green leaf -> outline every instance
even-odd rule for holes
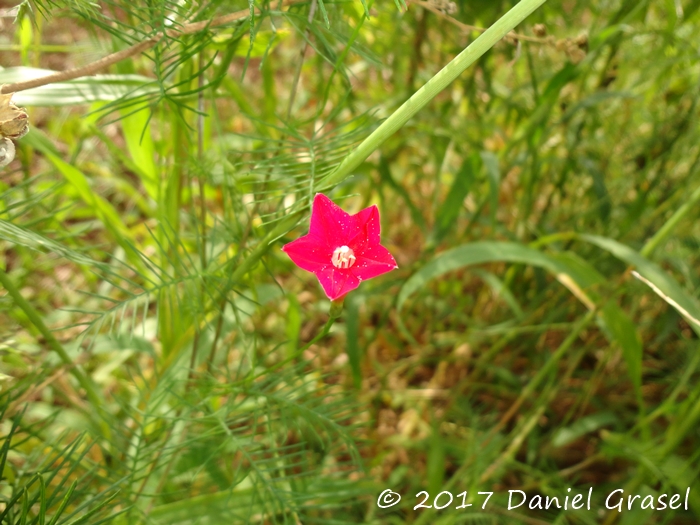
[[[582,302],[590,309],[595,307],[594,302],[581,287],[597,277],[593,274],[589,275],[587,279],[577,282],[581,270],[580,266],[577,272],[571,271],[565,261],[518,243],[493,241],[484,241],[467,244],[441,253],[410,277],[399,292],[397,303],[399,327],[406,337],[411,337],[402,322],[400,313],[403,306],[408,297],[424,286],[428,281],[441,276],[450,271],[477,264],[496,262],[506,262],[530,265],[548,270]]]
[[[601,314],[598,318],[602,328],[610,340],[617,341],[620,346],[637,396],[641,396],[642,363],[643,349],[641,338],[634,323],[617,304],[610,302],[601,309]]]
[[[566,268],[566,273],[572,277],[582,288],[587,289],[606,282],[606,278],[600,273],[589,263],[574,252],[559,252],[549,254],[550,257],[556,260],[558,264]]]
[[[446,466],[446,456],[444,440],[437,427],[433,427],[432,435],[429,441],[429,446],[427,456],[427,479],[429,492],[436,495],[441,491],[444,481]]]
[[[121,123],[129,154],[137,168],[143,186],[150,198],[157,202],[159,197],[159,179],[155,161],[155,150],[149,122],[150,110],[145,108],[135,112],[130,108],[122,109],[122,116]]]
[[[294,356],[298,347],[299,336],[301,328],[301,308],[298,300],[295,294],[289,293],[287,297],[289,304],[286,323],[286,335],[288,342],[288,356]]]
[[[318,0],[318,4],[325,24],[327,28],[330,28],[330,24],[327,12],[324,1],[322,0]]]
[[[493,262],[505,262],[526,264],[546,269],[555,274],[566,270],[557,260],[542,252],[517,243],[493,241],[484,241],[466,244],[441,253],[437,256],[408,279],[400,291],[397,300],[397,309],[400,311],[408,297],[422,287],[429,281],[451,271],[472,265]]]
[[[473,154],[465,159],[459,171],[455,176],[453,183],[444,202],[437,212],[433,234],[433,242],[438,243],[453,229],[463,205],[464,200],[473,185],[481,164],[481,158],[477,155]]]
[[[55,525],[63,513],[70,500],[75,489],[77,485],[77,481],[73,481],[73,482],[64,497],[58,509],[51,520],[49,525]]]
[[[492,227],[495,227],[496,221],[496,212],[498,208],[500,181],[500,170],[497,156],[493,153],[488,151],[481,151],[481,159],[486,170],[486,174],[489,185],[490,213],[490,218]]]
[[[40,496],[39,521],[39,525],[45,525],[45,521],[46,517],[47,509],[46,483],[42,475],[39,475],[40,489]]]
[[[620,419],[616,415],[609,412],[600,412],[576,420],[573,424],[568,427],[561,428],[557,430],[552,439],[552,446],[557,447],[562,447],[574,441],[584,435],[595,431],[602,427],[612,425]]]
[[[150,78],[139,75],[96,75],[63,82],[57,82],[19,92],[13,95],[13,102],[19,106],[44,106],[48,107],[87,104],[100,101],[105,102],[134,99],[159,92],[160,88]],[[0,69],[0,85],[36,79],[56,73],[56,71],[22,66],[10,68]]]

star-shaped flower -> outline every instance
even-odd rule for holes
[[[397,268],[397,264],[391,254],[380,243],[380,223],[378,207],[374,206],[364,209],[354,215],[349,215],[326,196],[320,193],[315,195],[312,210],[309,233],[286,245],[282,248],[297,266],[315,274],[329,299],[333,301],[358,287],[363,280],[372,278]]]

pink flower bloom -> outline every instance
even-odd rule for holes
[[[326,196],[319,193],[314,197],[309,233],[286,245],[282,248],[297,266],[315,274],[329,299],[336,300],[360,285],[361,281],[375,277],[397,268],[397,264],[391,254],[380,243],[380,226],[379,213],[376,206],[369,207],[354,215],[349,215]]]

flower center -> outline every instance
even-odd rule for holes
[[[342,246],[335,249],[332,256],[331,260],[333,264],[336,268],[342,268],[346,269],[352,267],[356,260],[353,250],[347,246]]]

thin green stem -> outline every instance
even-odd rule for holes
[[[337,169],[322,180],[323,186],[331,186],[337,184],[354,170],[372,153],[380,147],[382,143],[397,131],[470,66],[535,10],[547,1],[545,0],[522,0],[484,32],[470,45],[458,55],[424,85],[388,118],[366,139],[346,157]]]
[[[335,321],[336,318],[331,316],[319,334],[306,344],[295,352],[295,356],[301,355],[303,352],[322,339],[328,334]]]
[[[672,231],[685,216],[692,210],[696,209],[697,205],[700,201],[700,185],[691,195],[689,199],[681,206],[677,210],[669,219],[643,247],[640,252],[641,255],[648,258],[659,245],[669,236]]]
[[[301,73],[303,67],[305,54],[308,48],[309,42],[310,27],[316,11],[317,4],[317,0],[312,0],[309,10],[309,13],[307,19],[307,27],[304,36],[304,41],[295,73],[290,93],[286,115],[286,121],[289,123],[290,118],[296,96]]]

